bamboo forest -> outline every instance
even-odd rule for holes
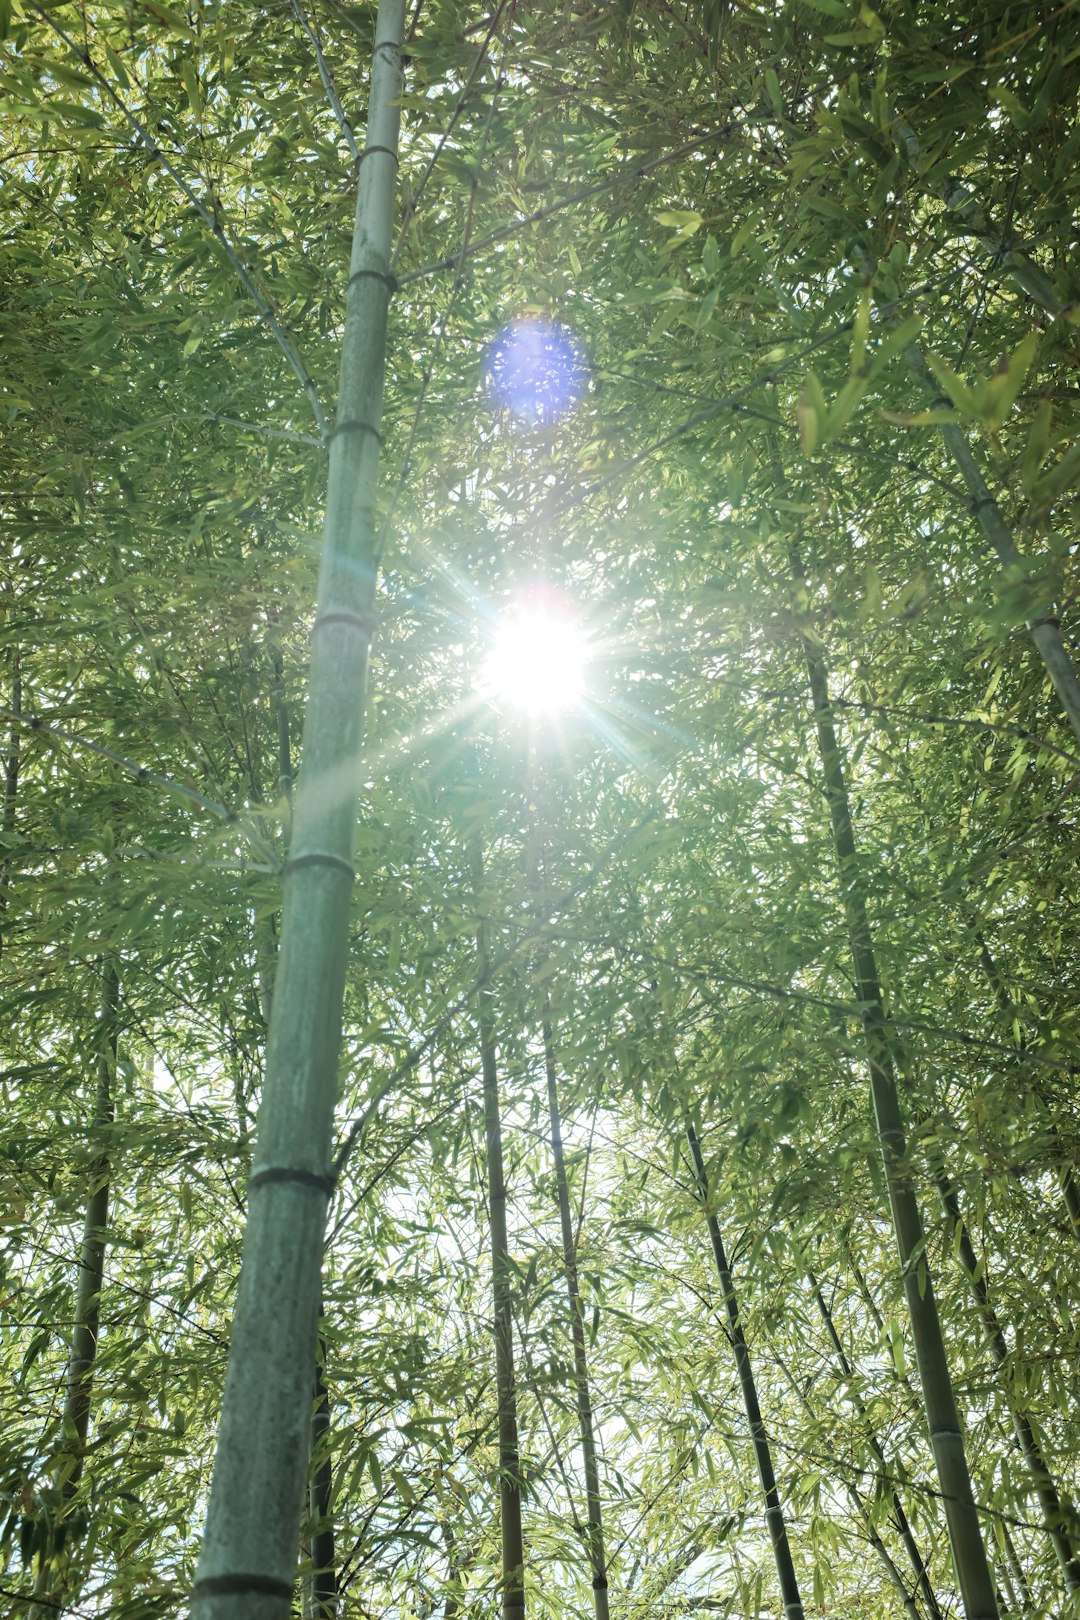
[[[483,0],[0,0],[0,1613],[16,1620],[931,1620],[1080,1619],[1080,928],[1076,921],[1080,747],[1080,11],[1075,0]]]

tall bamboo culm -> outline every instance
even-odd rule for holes
[[[336,1097],[357,797],[362,775],[362,728],[377,562],[376,502],[399,128],[404,0],[380,0],[372,64],[366,147],[360,169],[347,294],[336,425],[330,441],[324,538],[301,758],[284,889],[282,928],[254,1165],[248,1193],[248,1217],[210,1498],[191,1610],[193,1620],[283,1620],[290,1614],[298,1553],[301,1506],[310,1444],[312,1395],[323,1239],[329,1198],[332,1119]]]
[[[481,913],[477,926],[477,1015],[480,1043],[487,1167],[498,1426],[502,1610],[503,1620],[525,1620],[523,1527],[522,1522],[511,1270],[506,1213],[507,1201],[503,1156],[497,1054],[490,979],[491,962],[487,923]],[[474,891],[478,907],[483,907],[483,860],[478,839],[471,848]]]
[[[967,1620],[999,1620],[997,1600],[979,1524],[933,1285],[929,1272],[922,1219],[906,1162],[907,1146],[874,950],[859,867],[842,755],[836,737],[825,666],[815,642],[805,635],[803,641],[841,896],[855,976],[876,1123],[929,1435],[942,1495],[951,1549]],[[801,563],[793,551],[791,561],[797,583],[804,584]]]
[[[705,1213],[729,1326],[729,1331],[765,1507],[764,1512],[773,1550],[785,1620],[803,1620],[804,1613],[784,1515],[777,1488],[769,1438],[762,1416],[751,1362],[732,1276],[717,1217],[711,1209],[706,1170],[698,1136],[691,1121],[687,1120],[686,1131],[699,1198]]]
[[[88,1134],[98,1147],[89,1173],[89,1188],[79,1253],[72,1337],[67,1362],[61,1436],[54,1477],[56,1519],[35,1580],[35,1597],[40,1600],[29,1611],[36,1616],[54,1615],[76,1600],[81,1583],[78,1551],[67,1541],[62,1552],[56,1532],[66,1533],[65,1521],[72,1507],[84,1469],[92,1414],[93,1385],[98,1349],[101,1293],[104,1282],[111,1173],[107,1136],[114,1119],[114,1088],[118,1048],[119,982],[115,959],[106,957],[102,964],[101,1006],[97,1036],[95,1099]]]
[[[935,1184],[945,1219],[946,1247],[954,1256],[968,1283],[982,1326],[985,1340],[1001,1379],[1000,1390],[1034,1491],[1069,1593],[1080,1594],[1080,1565],[1073,1542],[1077,1517],[1070,1501],[1061,1494],[1046,1462],[1044,1448],[1033,1419],[1028,1415],[1024,1395],[1017,1387],[1018,1369],[990,1295],[984,1268],[980,1265],[960,1205],[957,1187],[945,1173],[935,1174]]]
[[[569,1308],[574,1370],[574,1384],[585,1480],[588,1549],[596,1620],[608,1620],[609,1610],[600,1485],[577,1262],[577,1248],[570,1199],[559,1103],[554,1037],[550,999],[545,1000],[542,1022],[552,1152],[555,1168],[563,1257]]]

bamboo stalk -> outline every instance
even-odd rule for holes
[[[566,1279],[573,1355],[574,1384],[586,1490],[586,1533],[596,1620],[608,1620],[609,1604],[600,1487],[583,1318],[577,1267],[576,1241],[569,1192],[559,1104],[555,1050],[550,998],[545,999],[542,1022],[552,1152],[555,1167],[564,1271]]]
[[[18,651],[16,647],[13,657],[14,664],[10,711],[11,717],[8,738],[8,750],[5,762],[2,828],[6,838],[10,840],[14,831],[18,797],[21,760],[21,739],[20,718],[22,710],[22,683]],[[10,864],[5,861],[0,864],[0,957],[2,957],[10,892]]]
[[[66,1541],[64,1521],[77,1494],[85,1464],[92,1411],[93,1386],[99,1339],[101,1293],[104,1281],[111,1174],[107,1135],[114,1119],[114,1086],[118,1046],[119,982],[115,960],[107,957],[102,964],[101,1001],[97,1039],[95,1100],[87,1133],[98,1149],[89,1171],[89,1188],[78,1261],[72,1338],[67,1361],[60,1445],[53,1478],[59,1505],[51,1539],[55,1556],[50,1561],[48,1548],[42,1553],[35,1584],[35,1614],[54,1614],[76,1599],[80,1582],[69,1546],[62,1554],[60,1548]]]
[[[1010,1022],[1015,1015],[1015,1009],[1008,995],[1004,979],[984,937],[975,923],[969,920],[969,925],[979,950],[981,964],[993,991],[999,1008]],[[1073,1165],[1063,1161],[1058,1170],[1058,1181],[1061,1193],[1066,1224],[1073,1237],[1080,1239],[1080,1190]],[[1033,1087],[1033,1093],[1047,1114],[1047,1129],[1056,1143],[1059,1139],[1046,1099],[1039,1087]],[[1021,1034],[1017,1050],[1022,1052],[1028,1048],[1026,1038]]]
[[[925,1247],[925,1232],[907,1161],[907,1145],[850,809],[842,754],[836,737],[825,666],[816,644],[806,635],[803,641],[842,901],[857,988],[874,1111],[931,1446],[943,1498],[950,1545],[968,1620],[999,1620],[996,1597],[973,1494],[961,1427]],[[791,560],[797,580],[802,578],[801,565],[793,551]]]
[[[732,1276],[717,1217],[710,1207],[707,1175],[697,1133],[688,1118],[686,1130],[700,1202],[705,1213],[729,1326],[729,1332],[765,1506],[764,1514],[771,1541],[784,1612],[787,1620],[803,1620],[804,1612],[790,1548],[785,1519],[777,1488],[769,1438],[762,1416],[751,1362]]]
[[[908,1620],[922,1620],[921,1612],[912,1593],[873,1522],[869,1506],[852,1480],[844,1480],[844,1488],[853,1507],[862,1520],[866,1534],[901,1601]],[[806,1392],[802,1389],[786,1361],[780,1354],[774,1351],[774,1358],[811,1422],[816,1422],[818,1415]],[[885,1478],[882,1474],[878,1480],[883,1491],[890,1490]],[[936,1607],[931,1613],[941,1616]]]
[[[889,1496],[894,1521],[915,1575],[917,1589],[932,1620],[944,1620],[930,1579],[928,1568],[916,1541],[910,1522],[895,1490],[889,1483],[891,1472],[881,1444],[878,1440],[865,1405],[855,1386],[854,1370],[848,1358],[816,1276],[812,1270],[807,1269],[807,1277],[853,1405],[864,1422],[867,1442],[881,1470],[882,1488]]]
[[[945,1218],[947,1242],[969,1284],[989,1351],[1001,1376],[999,1387],[1010,1415],[1012,1427],[1069,1592],[1080,1593],[1080,1565],[1072,1539],[1076,1524],[1075,1509],[1059,1492],[1047,1465],[1041,1441],[1031,1418],[1018,1401],[1010,1375],[1011,1354],[1005,1332],[990,1298],[988,1286],[962,1215],[956,1186],[946,1174],[936,1173],[934,1179]]]
[[[503,1620],[525,1620],[524,1547],[521,1510],[520,1467],[513,1334],[512,1278],[506,1215],[507,1197],[503,1157],[496,1041],[490,980],[491,960],[487,921],[481,916],[477,926],[477,1014],[480,1042],[487,1166],[498,1424],[502,1610]],[[479,904],[483,880],[483,862],[478,840],[471,846],[474,886]]]
[[[291,1608],[310,1435],[311,1397],[325,1222],[333,1183],[329,1174],[349,918],[356,803],[362,775],[362,726],[377,560],[376,500],[399,124],[404,0],[380,0],[373,55],[366,149],[360,171],[346,307],[337,420],[330,444],[324,539],[299,781],[284,891],[282,931],[247,1224],[212,1487],[191,1610],[193,1620],[284,1620]]]
[[[329,1444],[331,1417],[329,1395],[324,1376],[326,1345],[324,1333],[320,1324],[318,1354],[316,1358],[312,1420],[312,1449],[315,1456],[315,1466],[308,1483],[308,1505],[313,1527],[311,1534],[311,1572],[304,1604],[304,1620],[333,1620],[337,1613],[338,1593],[334,1523],[332,1512],[333,1467]]]

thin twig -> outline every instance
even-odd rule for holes
[[[729,137],[738,126],[734,123],[726,123],[651,159],[623,166],[615,174],[600,182],[579,188],[527,215],[520,217],[474,241],[467,252],[470,257],[532,225],[542,221],[580,202],[588,201],[635,180],[645,178],[654,172],[713,142]],[[460,253],[456,252],[396,278],[398,288],[459,265]]]
[[[359,166],[361,155],[356,138],[339,98],[317,34],[309,23],[299,0],[291,0],[293,13],[312,46],[323,86],[352,158],[354,165]]]
[[[486,57],[489,46],[504,13],[511,0],[502,0],[494,12],[474,63],[436,146],[425,167],[406,207],[391,259],[390,270],[394,271],[408,230],[416,215],[420,200],[433,170],[466,103]],[[458,259],[460,271],[460,258],[464,256],[464,248]],[[292,0],[295,6],[298,0]]]
[[[240,255],[211,211],[183,177],[135,114],[131,111],[93,60],[88,51],[81,48],[37,0],[30,0],[31,7],[64,43],[79,62],[93,76],[149,153],[162,165],[211,234],[256,306],[300,383],[313,412],[322,443],[328,442],[329,430],[314,382],[302,359]]]
[[[0,715],[13,719],[17,718],[30,731],[59,740],[107,759],[134,775],[138,781],[150,782],[212,814],[227,825],[235,827],[242,832],[251,846],[270,864],[268,869],[278,875],[283,869],[280,860],[244,822],[241,814],[205,796],[196,789],[136,762],[104,745],[52,724],[39,716],[25,713],[18,715],[5,705],[0,705]]]

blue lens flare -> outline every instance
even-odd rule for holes
[[[540,317],[519,318],[503,328],[490,347],[485,365],[485,379],[490,393],[520,421],[531,426],[553,424],[575,406],[587,388],[588,372],[583,351],[568,326]]]

